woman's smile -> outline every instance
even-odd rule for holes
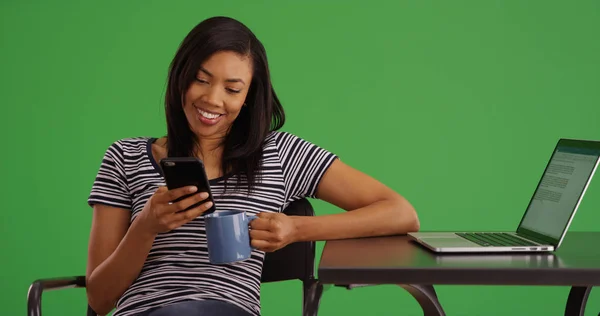
[[[208,125],[214,125],[218,123],[224,115],[224,114],[206,110],[199,107],[195,104],[193,104],[194,108],[196,109],[197,115],[197,119],[202,123]]]

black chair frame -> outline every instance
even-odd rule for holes
[[[300,280],[303,284],[303,301],[302,316],[317,316],[320,302],[323,291],[323,285],[314,277],[315,265],[315,242],[298,242],[289,245],[277,251],[266,254],[262,273],[261,282],[266,283],[293,280]],[[86,284],[85,276],[66,277],[39,279],[33,282],[28,290],[27,311],[27,316],[42,316],[42,295],[44,291],[72,288],[85,288]],[[298,216],[314,216],[314,211],[310,203],[306,198],[292,202],[284,211],[285,215]],[[98,316],[88,304],[87,311],[87,316]]]

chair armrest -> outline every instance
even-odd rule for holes
[[[51,290],[55,290],[67,288],[80,288],[86,286],[85,276],[76,276],[72,277],[66,277],[46,279],[40,279],[33,282],[29,288],[27,297],[28,299],[28,311],[27,316],[41,316],[41,310],[42,298],[41,298],[43,291]]]
[[[297,200],[291,203],[290,204],[283,212],[285,214],[289,216],[314,216],[315,214],[314,210],[312,206],[308,200],[304,198],[304,199]]]
[[[271,253],[268,253],[265,257],[261,282],[272,282],[296,279],[304,281],[309,280],[314,278],[315,242],[295,242],[283,248]],[[314,216],[314,210],[308,199],[301,199],[293,202],[282,212],[289,216]]]

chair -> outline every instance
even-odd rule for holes
[[[303,282],[303,316],[317,316],[321,296],[323,292],[323,287],[314,276],[315,242],[297,242],[289,245],[275,252],[266,253],[261,281],[263,283],[293,280],[299,280]],[[85,276],[73,276],[60,278],[40,279],[32,283],[28,292],[28,316],[41,316],[42,295],[44,291],[68,288],[84,288],[86,284]],[[284,211],[285,215],[302,216],[314,216],[314,211],[309,201],[304,199],[292,202]],[[88,305],[87,316],[98,316]]]

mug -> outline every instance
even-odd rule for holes
[[[249,233],[249,223],[256,218],[256,216],[248,215],[243,211],[218,211],[205,215],[206,233],[209,261],[213,264],[223,264],[239,262],[250,258],[253,247],[251,247]]]

